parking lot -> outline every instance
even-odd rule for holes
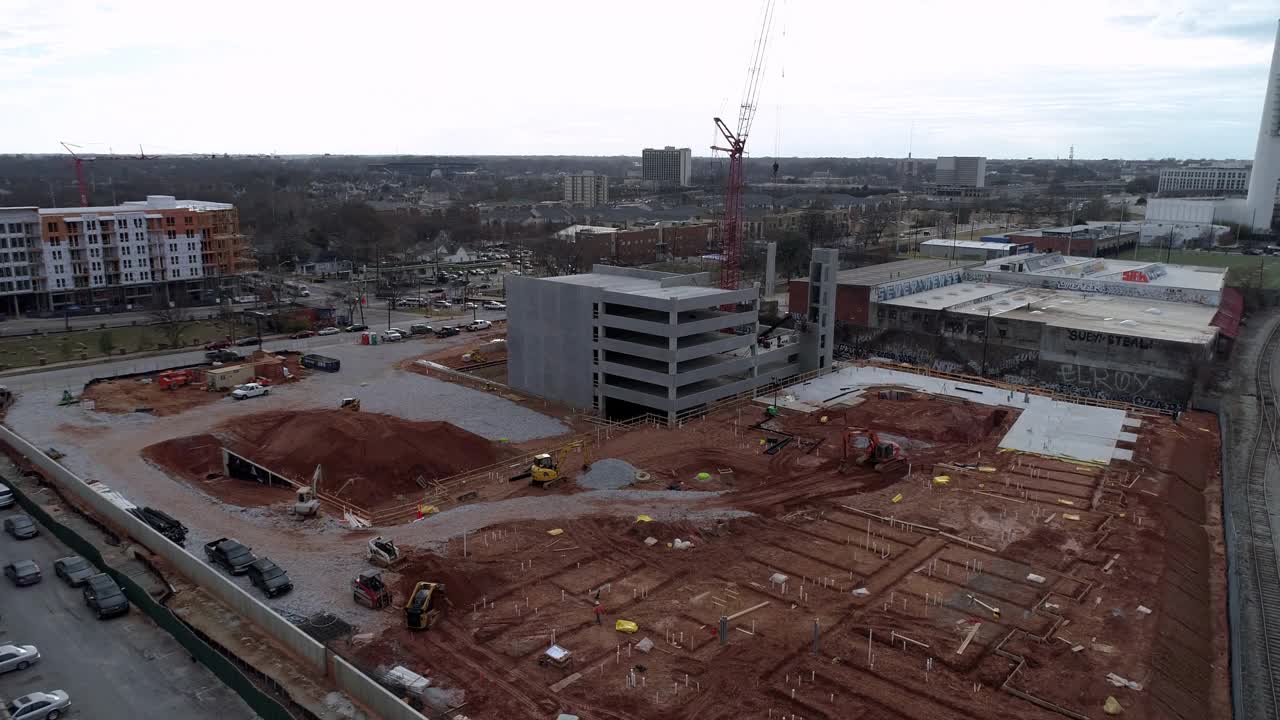
[[[176,718],[238,720],[257,717],[244,702],[144,614],[133,607],[127,615],[104,621],[97,620],[85,605],[79,588],[70,588],[53,573],[54,560],[72,553],[43,528],[37,538],[20,542],[7,535],[0,536],[0,564],[31,558],[40,566],[44,579],[34,586],[16,587],[6,579],[4,592],[0,594],[0,643],[37,646],[43,658],[28,669],[0,675],[0,695],[6,700],[34,691],[64,690],[71,698],[71,711],[62,717],[131,720],[138,718]],[[0,512],[4,518],[15,512],[10,509]]]

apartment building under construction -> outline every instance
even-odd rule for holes
[[[156,195],[114,206],[59,208],[9,207],[0,210],[0,312],[58,311],[73,306],[145,306],[170,302],[189,304],[213,300],[238,274],[257,269],[246,237],[240,232],[238,212],[232,204],[195,200],[178,200],[171,196]]]

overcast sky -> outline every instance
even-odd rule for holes
[[[0,152],[56,152],[62,139],[98,152],[206,152],[637,155],[643,146],[679,145],[709,155],[715,114],[735,117],[761,15],[759,0],[510,0],[370,0],[364,3],[278,0],[84,0],[0,0]],[[753,156],[932,156],[1064,157],[1074,143],[1077,157],[1252,157],[1280,5],[1276,0],[798,0],[779,0],[758,111],[748,146]]]

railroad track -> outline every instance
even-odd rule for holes
[[[1276,458],[1277,396],[1272,370],[1272,362],[1280,345],[1280,324],[1269,335],[1259,355],[1256,374],[1260,414],[1256,439],[1249,461],[1246,491],[1249,530],[1251,538],[1250,549],[1254,578],[1258,591],[1260,613],[1262,620],[1259,636],[1263,640],[1267,683],[1264,691],[1268,719],[1280,720],[1280,575],[1270,517],[1266,479],[1268,465]]]

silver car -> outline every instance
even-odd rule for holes
[[[31,645],[0,645],[0,672],[7,672],[15,670],[24,670],[42,658],[36,647]]]
[[[13,699],[6,707],[14,720],[55,720],[60,717],[69,709],[70,703],[68,694],[61,690],[54,690],[47,692],[35,692]]]
[[[78,587],[91,577],[98,573],[97,568],[88,563],[85,559],[79,556],[68,556],[54,561],[55,574],[69,585],[73,587]]]

